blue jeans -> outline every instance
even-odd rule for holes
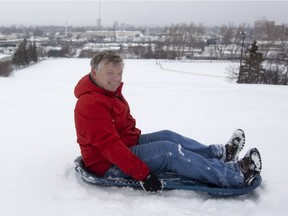
[[[147,164],[151,172],[156,173],[171,172],[191,178],[215,184],[221,187],[237,188],[241,186],[244,179],[239,167],[236,163],[230,162],[225,162],[221,159],[225,151],[224,145],[212,145],[206,146],[192,139],[188,138],[169,130],[164,130],[162,131],[141,135],[137,145],[131,148],[131,151]],[[115,166],[112,166],[104,176],[123,177],[128,177],[119,169]]]

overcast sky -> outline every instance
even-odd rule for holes
[[[188,23],[193,22],[196,24],[202,23],[206,26],[220,25],[225,24],[227,25],[231,23],[237,25],[244,23],[253,25],[254,21],[265,18],[268,20],[274,20],[277,24],[288,23],[288,1],[237,1],[233,0],[227,1],[140,1],[109,1],[105,0],[100,3],[100,12],[101,24],[106,27],[111,27],[115,21],[136,26],[163,26],[183,22]],[[12,1],[4,1],[0,0],[0,26],[21,25],[65,25],[67,20],[68,25],[76,26],[91,25],[96,25],[99,17],[99,1]]]

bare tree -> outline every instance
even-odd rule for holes
[[[202,39],[201,41],[203,35],[205,31],[205,29],[202,23],[198,24],[200,25],[195,25],[192,21],[190,24],[182,23],[174,24],[169,27],[166,28],[166,36],[167,34],[166,43],[169,48],[167,49],[171,51],[173,51],[172,50],[176,52],[177,58],[180,59],[184,56],[185,56],[187,52],[192,52],[194,48],[198,48],[203,47],[203,43],[201,43]]]

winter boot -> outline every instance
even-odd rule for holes
[[[251,185],[252,182],[254,178],[260,174],[262,168],[262,164],[261,157],[259,151],[255,148],[251,148],[242,159],[237,162],[238,166],[239,164],[240,169],[244,176],[244,178],[243,187]]]
[[[238,129],[236,130],[235,130],[227,144],[225,145],[226,153],[226,157],[224,161],[227,162],[232,161],[236,162],[238,159],[240,151],[243,149],[245,142],[245,135],[243,130],[242,129]]]

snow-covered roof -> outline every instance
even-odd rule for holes
[[[3,54],[0,54],[0,62],[11,61],[12,60],[12,56]]]

